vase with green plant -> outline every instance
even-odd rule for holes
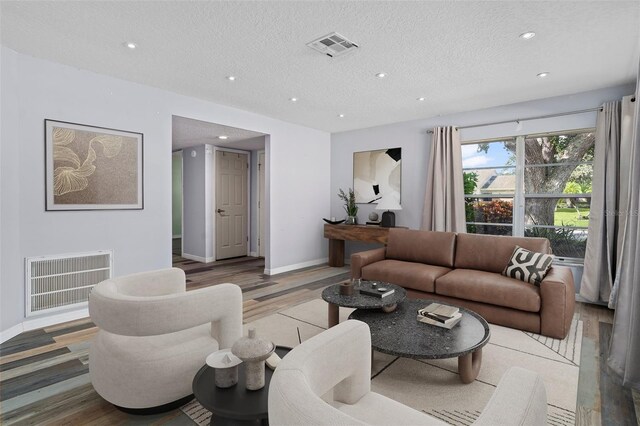
[[[353,189],[349,188],[346,194],[341,188],[338,194],[339,198],[345,202],[344,208],[347,215],[346,219],[345,224],[353,225],[357,224],[357,218],[358,206],[356,205],[355,194]]]

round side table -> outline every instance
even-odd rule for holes
[[[364,280],[355,286],[353,295],[344,295],[340,294],[340,284],[335,284],[324,289],[322,293],[322,297],[328,304],[328,328],[333,327],[339,323],[339,307],[346,307],[360,309],[379,309],[385,312],[392,312],[396,308],[398,303],[402,302],[406,297],[406,290],[398,285],[377,281],[368,281]],[[363,288],[372,289],[373,282],[377,283],[377,287],[385,287],[395,291],[391,294],[382,298],[361,294],[359,290]]]
[[[214,369],[205,364],[196,374],[192,385],[194,396],[203,407],[212,412],[211,423],[217,426],[240,425],[268,425],[268,390],[273,371],[269,367],[265,367],[265,386],[258,390],[247,390],[245,386],[245,373],[244,362],[239,367],[237,384],[228,388],[219,388],[214,385]],[[278,345],[275,352],[282,358],[292,349]]]

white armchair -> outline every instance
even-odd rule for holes
[[[174,402],[185,399],[192,394],[192,381],[197,371],[204,365],[207,355],[221,348],[228,348],[242,336],[242,294],[240,288],[233,284],[223,284],[187,292],[184,270],[175,268],[135,274],[104,281],[94,287],[89,298],[89,312],[92,320],[100,330],[90,344],[89,365],[91,381],[98,394],[111,403],[124,409],[139,410],[170,408]]]
[[[269,423],[273,426],[292,425],[448,425],[439,420],[384,396],[371,391],[370,383],[371,367],[371,352],[369,327],[364,322],[349,320],[317,335],[295,348],[282,360],[271,379],[268,400]],[[546,425],[547,409],[545,388],[540,377],[535,373],[524,369],[513,367],[505,373],[487,406],[474,425],[518,425],[523,426]],[[321,398],[333,389],[333,401],[328,402]]]

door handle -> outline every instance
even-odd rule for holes
[[[217,211],[217,213],[221,214],[225,212],[225,210],[218,208]]]

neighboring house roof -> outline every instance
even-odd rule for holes
[[[475,192],[477,194],[481,194],[484,187],[489,184],[492,178],[497,175],[496,169],[482,169],[480,170],[474,170],[471,172],[476,173],[477,177],[477,184]]]
[[[486,187],[482,187],[481,193],[513,193],[515,190],[515,175],[496,175],[488,184]]]

